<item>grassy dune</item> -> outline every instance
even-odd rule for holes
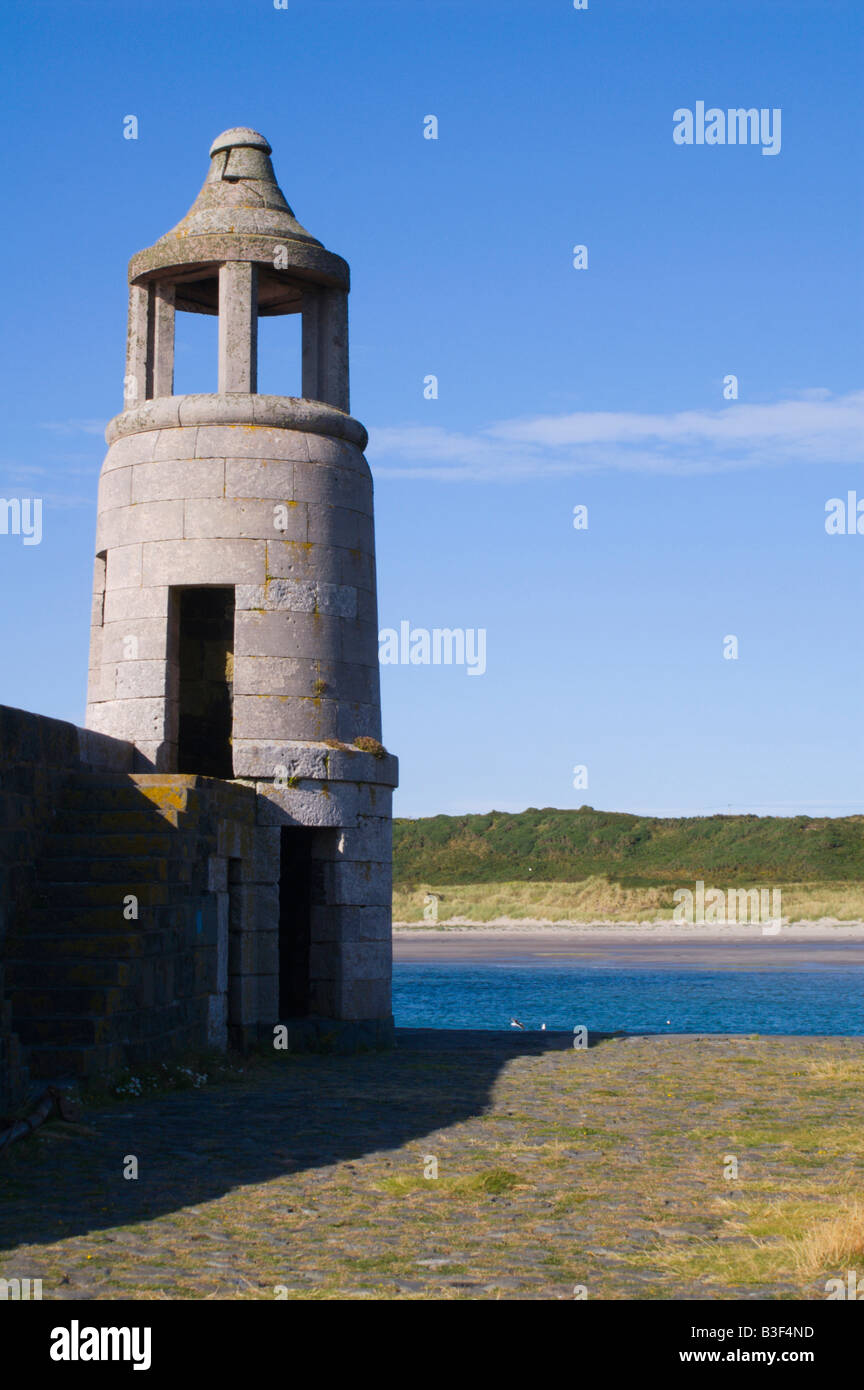
[[[438,919],[461,918],[480,922],[502,917],[559,921],[638,921],[672,917],[674,891],[702,880],[708,888],[781,888],[783,916],[795,921],[828,917],[850,922],[864,918],[864,815],[839,818],[729,816],[665,819],[583,809],[576,811],[550,809],[453,817],[443,816],[394,822],[394,920],[420,922],[427,891],[439,897]]]
[[[447,883],[394,884],[393,917],[396,922],[421,923],[427,893],[438,897],[438,923],[456,918],[481,923],[503,918],[558,922],[637,921],[671,919],[673,909],[672,886],[632,887],[596,875],[576,883],[548,881],[522,881]],[[864,921],[864,882],[780,883],[783,916],[792,921],[832,918],[841,921]],[[707,886],[729,889],[727,880],[709,880]],[[739,880],[737,887],[764,886]],[[688,886],[686,878],[679,886]]]

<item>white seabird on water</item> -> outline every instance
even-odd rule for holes
[[[518,1028],[524,1031],[524,1025],[515,1018],[511,1018],[510,1022],[510,1026]]]

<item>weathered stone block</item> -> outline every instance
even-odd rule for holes
[[[235,658],[234,673],[234,696],[270,694],[278,691],[287,695],[313,695],[313,687],[318,675],[317,663],[308,659],[293,660],[276,657],[243,657]]]
[[[168,655],[168,629],[164,619],[154,618],[130,618],[105,623],[102,632],[102,664],[160,661],[164,664]]]
[[[359,620],[371,624],[377,631],[378,627],[378,608],[376,594],[365,589],[359,588],[355,591],[357,595],[357,604],[356,615]]]
[[[262,976],[279,973],[279,934],[277,929],[271,929],[244,935],[239,944],[239,950],[236,957],[239,973],[246,975]]]
[[[384,944],[389,956],[392,939],[392,919],[390,907],[382,905],[370,906],[355,905],[343,906],[313,907],[311,911],[311,926],[314,939],[320,942],[378,942]]]
[[[137,544],[110,549],[107,556],[106,581],[106,591],[140,586],[142,582],[142,546]]]
[[[322,1017],[335,1019],[340,1016],[341,1006],[341,990],[337,980],[310,980],[309,998],[310,1002],[310,1012]]]
[[[327,903],[335,905],[374,905],[387,906],[392,901],[392,877],[390,864],[371,861],[344,861],[324,864],[324,890]]]
[[[125,699],[150,696],[165,697],[168,674],[166,661],[154,660],[119,661],[115,668],[116,674],[115,699]]]
[[[335,702],[316,697],[310,698],[262,695],[236,695],[234,702],[234,730],[236,739],[262,738],[269,735],[276,738],[316,740],[336,735],[338,708]]]
[[[100,477],[98,493],[98,508],[100,512],[113,508],[129,505],[132,499],[132,467],[116,469]]]
[[[234,1023],[244,1025],[257,1023],[259,1018],[259,994],[257,977],[235,975],[229,978],[228,993],[228,1005],[230,1017]]]
[[[76,730],[78,741],[80,762],[85,766],[117,771],[130,771],[133,749],[130,743],[106,737],[87,728]]]
[[[235,586],[235,609],[245,611],[264,608],[264,601],[266,588],[266,584],[240,585]]]
[[[116,693],[116,669],[115,665],[100,664],[89,671],[87,697],[88,705],[113,700]]]
[[[374,624],[357,620],[352,623],[344,623],[341,630],[341,642],[340,657],[342,661],[378,668],[379,660],[378,631]]]
[[[146,588],[139,587],[120,589],[112,588],[106,591],[104,599],[103,623],[121,622],[126,623],[139,619],[158,618],[164,619],[168,615],[170,591],[167,586],[155,586]]]
[[[262,607],[268,610],[288,610],[296,612],[314,613],[318,607],[318,593],[319,585],[312,579],[284,579],[269,579],[264,586],[264,599]]]
[[[153,461],[173,461],[194,459],[196,455],[197,427],[184,427],[178,427],[155,430],[155,440],[151,456]]]
[[[235,627],[235,656],[282,657],[291,659],[310,658],[328,661],[338,660],[343,646],[343,620],[319,613],[304,614],[284,610],[237,612]]]
[[[281,833],[278,827],[259,827],[255,829],[254,848],[251,877],[255,882],[267,885],[279,885],[281,864],[280,859]]]
[[[311,980],[338,980],[340,976],[340,965],[342,957],[342,946],[334,942],[313,942],[310,947],[309,958],[309,975]]]
[[[389,978],[377,980],[345,980],[340,993],[339,1016],[346,1019],[385,1019],[391,1016],[391,982]]]
[[[286,506],[284,514],[275,512],[277,504],[266,501],[237,498],[214,499],[196,498],[185,503],[185,537],[195,539],[208,539],[259,538],[263,540],[282,534],[305,538],[306,520],[304,507],[293,504]],[[284,522],[285,530],[277,529],[277,522]]]
[[[369,471],[368,463],[359,448],[349,442],[322,435],[314,435],[307,435],[309,462],[350,469],[364,473]]]
[[[217,834],[217,852],[219,856],[228,858],[249,859],[252,855],[254,843],[254,826],[242,823],[236,820],[227,819],[218,821]]]
[[[176,767],[177,753],[176,744],[164,738],[152,740],[140,737],[135,742],[134,770],[138,772],[157,771],[167,771]]]
[[[274,974],[257,975],[258,989],[258,1021],[260,1025],[269,1028],[278,1021],[279,1011],[279,986],[278,975]]]
[[[333,583],[349,582],[343,573],[342,555],[346,553],[334,548],[307,542],[305,536],[301,539],[279,539],[268,542],[268,575],[272,578],[282,578]]]
[[[279,919],[279,882],[261,883],[245,883],[238,891],[245,895],[246,929],[255,933],[263,931],[272,931],[278,929]],[[245,856],[247,863],[252,859],[252,854]]]
[[[100,515],[97,531],[96,545],[98,550],[150,540],[172,540],[182,538],[184,533],[184,505],[182,501],[161,501],[138,504],[123,508],[116,508]]]
[[[146,585],[231,585],[237,583],[262,583],[265,578],[265,542],[245,539],[226,540],[216,546],[204,539],[189,539],[180,541],[148,542],[143,546],[143,580]],[[113,552],[109,552],[109,572]]]
[[[166,712],[164,700],[155,698],[121,700],[92,706],[89,712],[91,727],[102,733],[122,739],[163,741],[165,734],[165,724]]]
[[[111,444],[102,466],[102,473],[152,460],[158,436],[157,431],[146,431],[120,437]]]
[[[227,459],[281,459],[306,461],[308,454],[305,435],[297,431],[276,429],[252,424],[199,426],[196,448],[197,457],[221,457]]]
[[[225,474],[224,459],[198,459],[192,458],[179,460],[169,456],[160,461],[136,465],[132,471],[131,500],[137,503],[145,503],[165,500],[195,498],[221,498],[224,492]]]
[[[374,527],[371,517],[367,514],[341,506],[331,506],[314,503],[302,503],[308,510],[308,525],[307,538],[311,543],[357,550],[370,554],[374,553]]]
[[[380,741],[381,733],[380,705],[364,705],[357,703],[348,705],[340,703],[336,736],[351,744],[361,737],[370,737]]]
[[[263,584],[245,584],[239,586],[238,603],[239,609],[264,609],[272,612],[287,609],[294,613],[325,613],[335,617],[355,617],[357,612],[357,590],[345,584],[329,584],[309,578],[272,578]]]
[[[295,462],[285,459],[242,459],[232,458],[227,461],[225,477],[225,496],[229,498],[236,497],[260,499],[264,498],[285,503],[295,498],[294,483]]]
[[[225,992],[220,992],[208,996],[207,1034],[207,1046],[217,1050],[225,1050],[227,1046],[227,996]]]
[[[356,803],[352,787],[340,788],[337,796],[331,784],[317,785],[311,782],[296,788],[278,788],[259,782],[256,787],[262,800],[258,811],[259,823],[264,826],[295,825],[337,827],[354,824],[356,814]]]
[[[347,987],[352,981],[388,981],[391,974],[391,959],[392,955],[390,943],[383,940],[374,941],[351,941],[344,938],[339,950],[341,963],[343,985]]]
[[[211,855],[208,860],[208,878],[207,883],[208,891],[221,894],[227,894],[227,875],[228,863],[227,858],[217,855]]]
[[[294,496],[298,501],[336,505],[369,514],[372,508],[372,479],[356,469],[336,468],[319,463],[297,463],[294,470]]]
[[[386,863],[392,856],[392,823],[389,817],[383,816],[377,817],[359,816],[355,827],[346,830],[340,838],[338,848],[339,859],[347,862],[366,861]]]
[[[340,568],[339,581],[373,593],[376,588],[376,574],[374,554],[356,549],[340,549],[334,552],[339,558]]]

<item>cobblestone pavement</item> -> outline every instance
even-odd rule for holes
[[[825,1297],[824,1283],[863,1243],[850,1215],[850,1249],[820,1236],[864,1191],[864,1038],[642,1037],[592,1040],[590,1050],[574,1050],[571,1037],[551,1034],[429,1033],[402,1030],[395,1051],[342,1057],[272,1055],[247,1059],[236,1082],[115,1102],[86,1111],[79,1125],[53,1121],[0,1158],[0,1277],[42,1278],[44,1299],[353,1298],[681,1299]]]

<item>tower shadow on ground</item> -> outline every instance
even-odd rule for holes
[[[399,1149],[487,1111],[501,1069],[516,1058],[572,1049],[572,1034],[551,1032],[519,1034],[453,1030],[399,1029],[393,1050],[348,1056],[278,1054],[250,1067],[249,1077],[238,1082],[111,1105],[83,1116],[88,1134],[71,1136],[68,1128],[21,1142],[2,1160],[5,1176],[0,1204],[0,1252],[22,1245],[45,1244],[116,1226],[129,1226],[217,1199],[239,1188]],[[138,1180],[122,1177],[130,1155],[138,1158]],[[591,1034],[588,1046],[595,1047],[615,1034]],[[410,1171],[420,1171],[412,1154]]]

